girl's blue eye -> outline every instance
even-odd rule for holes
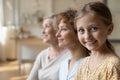
[[[82,34],[84,33],[84,29],[79,29],[78,32]]]

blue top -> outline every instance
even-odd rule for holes
[[[77,61],[76,62],[74,66],[73,67],[73,68],[69,74],[68,76],[68,71],[69,65],[71,58],[68,58],[64,60],[61,64],[59,74],[59,80],[73,80],[74,77],[77,72],[77,70],[81,61],[82,60],[84,59],[82,58]]]

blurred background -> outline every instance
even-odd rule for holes
[[[112,13],[113,17],[114,28],[113,32],[109,37],[110,40],[115,48],[116,51],[119,56],[120,56],[120,12],[120,4],[119,6],[120,0],[0,0],[0,15],[1,13],[0,20],[0,79],[3,80],[26,80],[27,77],[32,67],[34,61],[38,53],[42,50],[47,47],[47,44],[42,43],[41,36],[42,25],[42,21],[45,16],[48,16],[55,13],[58,13],[65,10],[69,8],[72,8],[79,9],[80,6],[88,2],[95,1],[100,1],[106,4],[110,9]]]

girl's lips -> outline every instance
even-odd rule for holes
[[[96,44],[96,40],[92,41],[86,41],[85,43],[89,44],[90,45],[94,44],[95,42]]]

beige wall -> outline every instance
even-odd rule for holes
[[[95,1],[103,1],[101,0],[53,0],[53,11],[56,13],[58,13],[72,7],[74,8],[78,8],[82,5],[88,2]]]
[[[33,16],[31,15],[34,15],[37,10],[40,10],[44,15],[45,16],[51,15],[53,13],[58,13],[67,9],[71,7],[77,8],[82,4],[87,3],[85,2],[96,1],[103,1],[101,0],[38,0],[39,2],[36,3],[37,0],[21,0],[19,1],[20,3],[20,9],[19,7],[20,11],[20,19],[22,22],[25,16],[29,16],[29,19],[31,16],[33,20]]]
[[[111,39],[120,39],[120,13],[113,13],[113,18],[114,28],[112,34],[110,36]]]
[[[120,4],[119,6],[120,0],[108,0],[108,5],[112,13],[113,17],[114,28],[113,32],[110,36],[110,38],[115,39],[120,39],[120,35],[119,37],[120,31]]]
[[[29,18],[29,22],[31,19],[31,23],[33,23],[36,19],[37,15],[36,17],[36,12],[39,11],[40,11],[40,14],[38,15],[43,15],[44,16],[48,15],[52,13],[52,0],[38,0],[39,2],[36,2],[37,0],[22,0],[18,1],[20,2],[20,9],[19,7],[20,11],[20,21],[23,22],[24,22],[24,20],[26,17]]]

